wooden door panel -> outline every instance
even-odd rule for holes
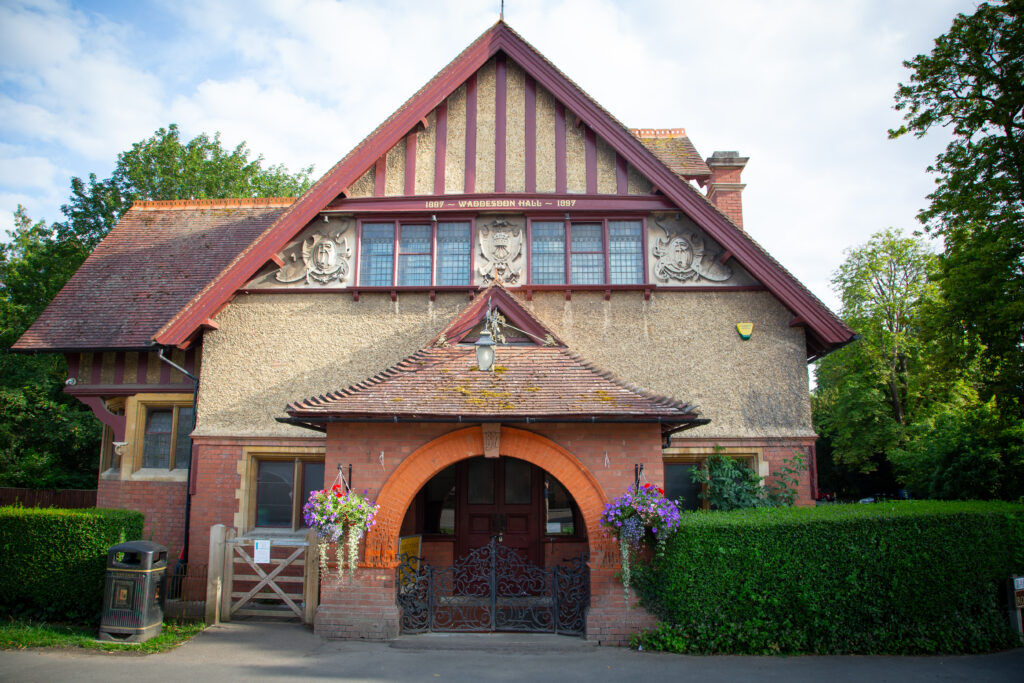
[[[506,526],[504,531],[508,534],[530,534],[530,525],[533,520],[533,515],[520,513],[519,514],[511,513],[505,513]]]
[[[502,533],[502,545],[516,549],[532,564],[543,566],[543,549],[541,530],[543,495],[543,472],[532,464],[503,457],[499,459],[485,459],[481,457],[461,462],[457,473],[459,483],[458,514],[461,524],[457,525],[456,536],[457,557],[463,557],[471,550],[486,545],[494,534]]]
[[[493,522],[493,515],[489,514],[475,514],[471,512],[468,516],[468,522],[469,532],[473,534],[491,534],[495,532],[492,526]]]

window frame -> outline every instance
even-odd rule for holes
[[[245,472],[241,482],[241,490],[235,494],[240,500],[239,512],[236,518],[236,527],[240,527],[246,533],[301,535],[308,533],[308,528],[302,526],[302,507],[305,503],[307,494],[302,492],[302,475],[306,464],[324,464],[324,482],[319,485],[325,486],[328,475],[325,458],[325,448],[289,447],[267,447],[250,447],[244,450]],[[257,526],[259,466],[261,462],[291,462],[293,466],[292,473],[292,526]]]
[[[533,289],[551,288],[566,289],[583,289],[592,288],[601,289],[650,287],[649,277],[648,234],[646,214],[608,214],[597,217],[562,215],[548,215],[540,214],[527,216],[525,248],[526,270],[526,279],[523,286]],[[563,283],[534,283],[533,278],[533,225],[536,222],[548,223],[557,222],[563,223],[564,243],[563,247],[565,276]],[[640,279],[634,283],[611,283],[610,222],[635,221],[639,223],[641,252],[642,257]],[[601,231],[603,262],[603,281],[599,283],[572,283],[572,254],[590,254],[598,252],[573,252],[572,247],[572,229],[574,225],[601,225]]]
[[[187,481],[193,450],[190,436],[189,465],[184,467],[174,467],[177,436],[177,419],[180,408],[193,408],[193,393],[143,393],[130,396],[125,400],[126,430],[126,445],[122,454],[120,465],[121,479],[177,481]],[[168,467],[143,467],[143,460],[147,417],[152,410],[172,409],[172,428],[175,438],[171,440],[172,451],[169,455]]]
[[[357,218],[356,246],[353,259],[355,272],[353,289],[370,291],[379,290],[390,290],[463,289],[467,287],[475,287],[474,281],[477,229],[475,216],[456,215],[402,216],[368,216]],[[440,223],[450,223],[467,224],[469,229],[469,258],[467,283],[460,285],[438,285],[438,227]],[[390,283],[385,285],[372,285],[363,283],[362,263],[363,229],[366,224],[373,225],[391,224],[393,235],[392,262]],[[430,252],[408,252],[404,255],[430,255],[430,283],[422,285],[399,285],[399,266],[403,253],[401,249],[401,231],[404,226],[430,226]]]
[[[763,449],[758,447],[743,447],[727,446],[718,450],[714,447],[672,447],[664,448],[662,452],[662,461],[663,467],[674,464],[683,465],[697,465],[703,468],[708,456],[717,452],[726,457],[739,460],[744,460],[762,479],[762,486],[769,473],[769,465],[764,456]],[[698,510],[710,510],[708,501],[700,498]],[[667,478],[664,471],[662,477],[664,482]]]

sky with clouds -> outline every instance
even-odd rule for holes
[[[621,121],[631,127],[683,127],[704,157],[716,150],[736,150],[751,159],[744,173],[744,222],[749,233],[835,310],[839,305],[828,284],[846,249],[866,241],[873,232],[889,226],[912,230],[934,181],[924,170],[947,142],[940,133],[888,141],[886,131],[902,121],[891,100],[898,83],[909,78],[902,61],[929,50],[958,12],[971,13],[977,3],[963,0],[733,0],[711,4],[705,0],[506,0],[505,21]],[[13,210],[21,203],[33,219],[59,220],[72,176],[110,175],[118,153],[170,123],[178,123],[186,137],[218,131],[228,147],[244,141],[268,161],[296,169],[313,164],[317,178],[497,19],[500,0],[377,1],[297,0],[200,1],[196,0],[0,0],[0,234],[11,227]]]

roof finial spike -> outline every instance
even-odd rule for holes
[[[503,21],[504,9],[504,0],[501,0],[500,4],[499,21]]]

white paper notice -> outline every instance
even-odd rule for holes
[[[270,561],[270,556],[271,540],[254,540],[254,561],[258,564],[268,564]]]

